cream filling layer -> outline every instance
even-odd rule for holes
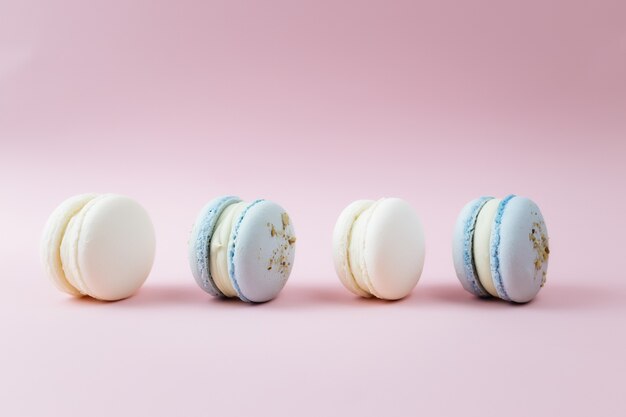
[[[475,226],[473,242],[473,253],[474,261],[479,280],[486,291],[491,295],[495,297],[499,297],[495,286],[493,282],[491,271],[490,244],[491,234],[496,213],[501,199],[491,199],[483,206],[478,215]]]
[[[61,261],[66,280],[71,285],[82,294],[92,296],[82,276],[79,263],[79,243],[85,217],[89,210],[107,195],[99,195],[86,203],[79,212],[74,215],[70,220],[65,231],[60,247],[60,253]]]
[[[373,287],[370,280],[364,255],[366,242],[367,227],[374,211],[382,199],[377,201],[359,215],[354,222],[350,231],[348,251],[348,264],[351,273],[357,286],[366,293],[371,294],[379,298],[381,298]]]
[[[210,271],[213,281],[219,290],[227,297],[236,297],[237,293],[230,278],[228,268],[228,249],[230,245],[232,237],[232,233],[238,219],[247,205],[244,201],[232,204],[225,208],[219,217],[211,238],[209,258],[210,262]]]

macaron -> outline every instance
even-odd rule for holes
[[[77,297],[86,295],[96,299],[112,301],[127,298],[137,291],[145,281],[152,267],[155,253],[155,233],[149,216],[145,209],[135,201],[127,197],[114,194],[82,194],[67,199],[54,210],[46,223],[41,241],[40,252],[42,263],[45,271],[59,290]]]
[[[396,300],[407,296],[417,284],[423,269],[425,254],[424,232],[418,215],[406,201],[398,198],[383,198],[379,200],[358,200],[347,206],[341,213],[336,223],[333,234],[333,257],[335,270],[342,284],[353,294],[366,298],[373,297],[389,300]]]
[[[276,203],[261,199],[246,203],[236,196],[225,196],[213,199],[201,210],[193,226],[188,244],[189,265],[196,282],[204,291],[216,297],[237,298],[247,302],[265,302],[275,298],[287,282],[294,263],[296,238],[292,221],[286,211]]]
[[[464,206],[459,215],[455,226],[453,241],[453,260],[457,276],[465,290],[479,297],[494,297],[517,303],[524,303],[533,299],[545,284],[550,251],[548,231],[542,214],[538,206],[528,198],[510,195],[502,199],[490,197],[481,197],[473,200]]]

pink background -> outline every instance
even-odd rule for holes
[[[204,1],[0,1],[0,242],[4,289],[0,307],[0,416],[67,415],[396,415],[625,415],[626,283],[623,270],[626,199],[626,3],[622,1]],[[157,258],[150,278],[135,297],[115,304],[73,299],[56,291],[42,273],[38,258],[38,239],[49,212],[67,196],[90,191],[123,193],[136,198],[150,211],[158,236]],[[276,301],[256,306],[213,299],[196,287],[186,262],[186,240],[196,213],[209,198],[226,193],[276,200],[290,212],[298,234],[297,260],[289,283]],[[463,292],[455,277],[450,252],[452,228],[458,211],[468,200],[483,194],[502,196],[512,192],[532,198],[541,206],[550,230],[552,254],[547,286],[533,303],[522,306],[478,300]],[[427,254],[423,276],[412,296],[394,303],[357,299],[343,289],[333,271],[329,243],[336,216],[351,200],[384,196],[405,197],[419,213],[426,228]]]

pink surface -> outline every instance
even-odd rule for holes
[[[623,272],[626,154],[626,4],[622,1],[427,1],[285,1],[245,2],[67,1],[0,1],[0,132],[1,238],[3,296],[0,305],[0,416],[67,415],[418,415],[625,415],[626,285]],[[134,298],[111,304],[71,299],[56,291],[43,275],[38,260],[38,238],[49,212],[66,197],[86,191],[123,193],[138,199],[151,213],[158,234],[157,258],[150,278]],[[196,213],[209,198],[226,193],[273,199],[289,210],[299,236],[294,274],[277,301],[257,306],[214,300],[197,288],[187,266],[185,242]],[[470,199],[483,194],[502,196],[511,192],[530,197],[541,206],[550,231],[552,253],[547,285],[535,301],[523,307],[474,299],[456,282],[450,252],[452,228],[458,211]],[[395,196],[407,199],[419,213],[426,228],[427,252],[424,274],[412,296],[395,304],[357,299],[344,290],[331,268],[330,237],[337,214],[353,199]]]

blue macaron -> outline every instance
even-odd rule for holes
[[[465,290],[479,297],[494,297],[513,302],[524,303],[533,299],[545,284],[550,251],[548,232],[543,216],[538,206],[531,199],[510,195],[501,200],[490,197],[483,197],[470,201],[460,212],[455,227],[453,241],[453,259],[457,276]]]
[[[190,269],[199,286],[209,294],[219,297],[237,297],[246,302],[264,302],[273,299],[283,288],[292,270],[295,254],[295,232],[290,218],[284,209],[277,204],[266,200],[257,200],[250,202],[244,202],[236,196],[226,196],[212,199],[200,212],[193,227],[188,245]]]

